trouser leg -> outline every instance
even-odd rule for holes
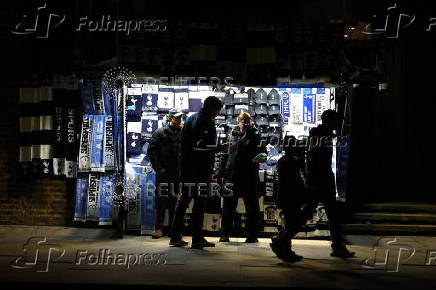
[[[166,198],[164,197],[156,197],[156,224],[155,226],[156,230],[162,230],[164,221],[165,213],[165,209],[166,211],[168,201],[164,199]]]
[[[190,196],[186,195],[188,194],[183,193],[180,197],[180,198],[177,202],[176,206],[173,220],[172,225],[172,229],[171,238],[173,239],[177,239],[181,237],[184,224],[184,221],[187,207],[188,207],[190,200]]]
[[[200,241],[203,237],[202,231],[204,218],[204,213],[206,205],[206,201],[207,201],[206,197],[198,196],[194,196],[194,202],[192,214],[192,238],[193,242],[196,241]]]
[[[247,236],[253,238],[257,238],[259,229],[259,217],[260,213],[259,204],[257,196],[251,196],[249,197],[244,197],[244,202],[245,208],[247,215]]]
[[[174,219],[177,203],[177,198],[175,197],[170,197],[169,200],[168,210],[169,210],[169,230],[170,235],[171,235],[173,226]]]
[[[232,196],[230,197],[224,197],[223,201],[222,216],[222,228],[221,230],[223,235],[230,236],[233,232],[234,226],[233,228],[234,222],[234,215],[236,211],[238,201],[238,197],[236,196]]]
[[[339,215],[338,208],[336,202],[335,196],[330,194],[320,198],[324,205],[329,224],[330,233],[331,239],[331,247],[340,249],[346,246],[345,245],[342,233]]]

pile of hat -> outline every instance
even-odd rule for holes
[[[272,137],[281,138],[281,127],[282,123],[280,111],[280,96],[276,89],[273,89],[267,94],[264,89],[260,88],[255,93],[255,121],[258,127],[262,137]]]
[[[225,124],[232,128],[237,127],[237,116],[242,112],[248,112],[253,118],[263,138],[275,136],[280,139],[281,135],[281,127],[282,123],[280,111],[280,96],[276,89],[273,89],[267,94],[264,89],[260,88],[256,90],[251,88],[246,91],[242,87],[240,93],[236,93],[232,90],[227,90],[224,97],[222,99],[224,106],[220,113],[222,117],[217,119],[217,125]]]

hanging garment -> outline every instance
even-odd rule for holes
[[[86,221],[98,221],[99,219],[99,201],[101,181],[101,174],[99,173],[90,173],[89,176],[89,182],[87,202],[86,213]]]
[[[104,174],[101,176],[100,187],[100,195],[99,200],[100,198],[99,219],[99,225],[112,225],[112,208],[113,202],[114,180],[114,174]]]
[[[169,88],[159,88],[158,99],[158,106],[159,110],[164,111],[170,111],[168,110],[174,108],[174,93],[173,89]]]
[[[93,125],[91,153],[91,171],[96,172],[104,172],[103,153],[105,126],[105,115],[94,115],[94,120]]]
[[[147,114],[142,116],[141,121],[142,122],[141,127],[141,135],[145,138],[151,138],[151,137],[153,133],[159,126],[159,118],[157,114]]]
[[[54,108],[55,112],[54,119],[54,132],[55,136],[54,141],[53,164],[53,174],[56,176],[65,176],[65,165],[64,142],[64,138],[63,134],[64,128],[64,117],[66,110],[64,99],[64,89],[53,89]]]
[[[34,165],[34,172],[36,177],[49,177],[53,175],[53,145],[54,141],[53,136],[54,136],[53,123],[54,108],[53,101],[52,87],[46,86],[38,88],[38,102],[35,108],[35,114],[32,120],[32,132],[33,138],[32,151],[32,161]]]
[[[141,117],[142,109],[142,95],[128,95],[127,98],[127,117],[133,117],[134,119],[138,119]]]
[[[90,81],[92,88],[92,97],[94,105],[95,114],[99,115],[103,115],[106,113],[105,110],[105,100],[103,95],[102,82],[100,81]]]
[[[105,172],[110,171],[115,169],[115,156],[114,145],[113,124],[113,117],[109,115],[108,114],[105,118],[105,126],[104,147],[104,160],[103,160]]]
[[[65,110],[63,116],[63,136],[64,168],[63,172],[64,172],[66,178],[77,178],[77,159],[78,141],[76,136],[77,118],[77,106],[79,97],[77,91],[73,90],[65,90]]]
[[[93,119],[94,121],[93,115],[84,115],[83,117],[79,151],[79,161],[78,172],[89,172],[91,165],[91,145],[92,137]]]
[[[76,187],[75,209],[74,217],[74,221],[85,221],[86,219],[86,212],[88,193],[89,182],[89,178],[88,174],[84,174],[86,175],[81,175],[77,178]]]
[[[126,140],[127,145],[126,150],[127,148],[127,153],[130,154],[137,155],[141,153],[142,146],[141,141],[141,134],[139,133],[127,133]]]
[[[142,96],[142,111],[146,112],[149,111],[157,111],[158,109],[157,102],[158,104],[158,96],[157,92],[155,93],[143,93]]]
[[[188,89],[175,89],[174,92],[174,108],[179,109],[184,112],[188,112],[189,110],[189,98]]]

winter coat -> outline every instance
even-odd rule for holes
[[[233,193],[238,196],[242,196],[259,195],[259,163],[253,163],[252,160],[255,156],[261,153],[266,153],[266,148],[262,142],[260,133],[256,128],[252,127],[252,128],[247,129],[245,133],[241,133],[238,129],[233,130],[229,137],[229,141],[231,144],[227,153],[222,154],[217,171],[217,176],[222,177],[227,181],[233,184]]]
[[[180,134],[181,130],[173,128],[168,125],[165,125],[154,132],[148,146],[147,155],[151,163],[153,168],[158,174],[161,169],[165,169],[165,175],[172,179],[180,177],[180,166],[181,136]]]

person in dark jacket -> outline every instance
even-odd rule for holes
[[[354,256],[354,252],[349,252],[345,246],[345,242],[342,235],[338,211],[336,203],[336,191],[334,175],[331,168],[332,164],[333,143],[332,138],[335,137],[334,130],[337,130],[341,119],[337,112],[333,110],[326,110],[321,114],[322,124],[310,130],[309,134],[308,145],[306,160],[306,184],[309,189],[310,195],[316,198],[307,209],[307,211],[312,211],[316,208],[318,199],[323,203],[329,223],[332,251],[331,256],[346,258]]]
[[[304,221],[302,215],[301,207],[305,202],[305,198],[308,194],[304,184],[303,175],[305,169],[304,158],[304,148],[294,136],[286,136],[283,141],[283,148],[286,154],[278,160],[277,167],[279,186],[276,203],[278,208],[282,210],[285,222],[284,228],[280,230],[277,236],[272,239],[271,247],[278,257],[285,261],[289,262],[296,261],[303,258],[291,250],[291,240],[296,233],[296,229],[300,229]]]
[[[286,226],[285,239],[280,236],[272,238],[271,247],[278,257],[286,261],[292,262],[301,259],[301,256],[296,255],[291,249],[290,238],[297,234],[312,216],[320,200],[324,205],[329,223],[332,249],[331,256],[346,258],[354,256],[354,253],[347,250],[341,231],[336,202],[336,193],[334,176],[331,167],[334,131],[338,126],[340,118],[336,112],[332,110],[325,110],[322,115],[322,124],[310,130],[309,134],[306,158],[305,173],[305,180],[307,191],[304,202],[298,199],[294,206],[292,205],[293,201],[287,201],[289,207],[293,207],[294,214],[291,214],[285,221]],[[302,185],[294,185],[295,188],[300,188]]]
[[[182,240],[182,233],[185,214],[191,198],[195,199],[192,214],[192,248],[201,249],[204,247],[212,247],[215,245],[207,241],[202,234],[203,221],[207,195],[197,187],[201,183],[209,185],[212,181],[212,177],[215,153],[226,149],[226,144],[216,145],[216,131],[214,119],[217,117],[223,105],[219,99],[213,96],[211,96],[205,99],[202,109],[197,113],[187,118],[182,131],[181,142],[181,168],[183,187],[181,196],[177,204],[170,243],[170,246],[184,246],[188,243]],[[195,184],[195,186],[190,186],[187,184]]]
[[[147,155],[156,174],[156,229],[153,238],[159,238],[163,236],[163,226],[166,208],[169,212],[169,229],[171,229],[173,219],[177,200],[177,191],[180,180],[180,141],[181,129],[183,125],[183,113],[179,110],[175,109],[171,109],[167,116],[167,124],[162,127],[157,129],[153,134],[147,150]]]
[[[229,237],[233,230],[234,217],[239,197],[243,198],[247,216],[247,234],[246,243],[256,243],[259,229],[259,219],[260,213],[258,200],[259,196],[259,162],[266,162],[266,156],[255,162],[252,159],[261,153],[265,153],[266,149],[261,143],[261,135],[254,126],[250,114],[246,112],[242,112],[238,117],[238,126],[234,129],[229,137],[230,148],[228,153],[221,156],[217,176],[224,179],[226,183],[232,183],[233,196],[224,196],[222,214],[222,225],[220,242],[229,242]]]

